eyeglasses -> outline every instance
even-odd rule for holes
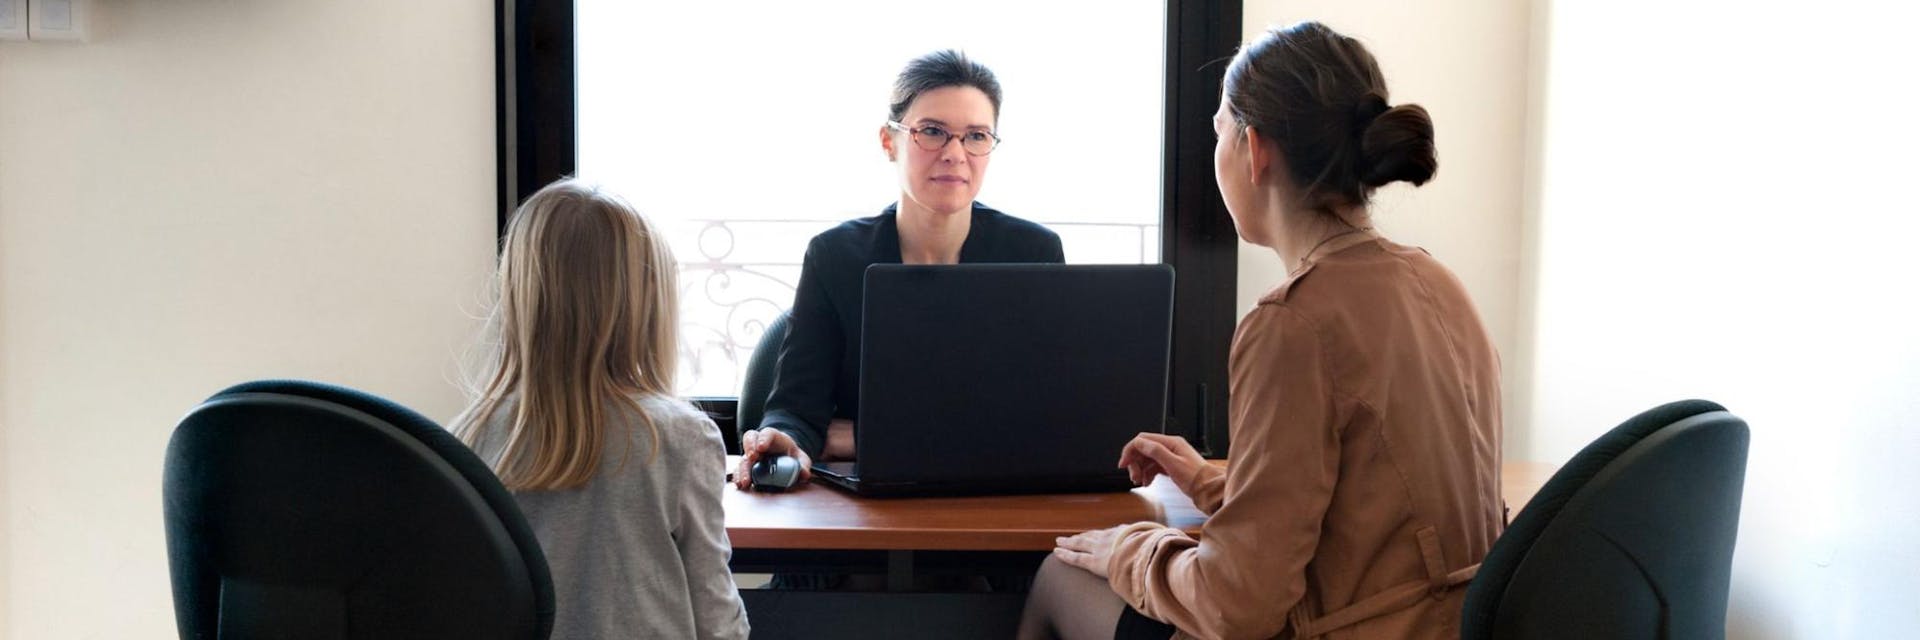
[[[974,156],[986,156],[994,150],[1000,140],[996,134],[982,130],[975,130],[957,134],[937,125],[924,125],[913,129],[896,121],[887,121],[888,126],[900,131],[907,132],[916,144],[923,149],[930,151],[938,151],[944,149],[953,138],[960,138],[962,149],[968,154]]]

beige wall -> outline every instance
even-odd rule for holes
[[[1244,37],[1250,41],[1269,28],[1312,18],[1362,40],[1377,57],[1387,77],[1393,103],[1415,102],[1427,107],[1434,119],[1441,166],[1435,180],[1416,190],[1401,183],[1378,192],[1374,209],[1376,226],[1394,240],[1425,247],[1463,279],[1506,362],[1507,451],[1517,454],[1526,451],[1525,405],[1528,388],[1517,375],[1527,347],[1517,330],[1524,313],[1519,306],[1522,236],[1523,154],[1529,66],[1528,34],[1531,7],[1523,0],[1452,2],[1303,0],[1246,2]],[[1241,243],[1238,301],[1242,312],[1285,276],[1285,269],[1269,249]]]
[[[104,0],[95,4],[94,43],[0,43],[0,432],[0,538],[0,638],[161,638],[174,634],[158,485],[163,451],[173,423],[199,399],[231,382],[293,375],[334,381],[381,393],[439,420],[450,416],[462,401],[451,380],[453,355],[469,336],[493,241],[493,67],[490,2]]]

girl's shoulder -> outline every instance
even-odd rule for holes
[[[694,446],[701,447],[718,445],[721,441],[718,427],[708,415],[683,398],[653,395],[644,395],[634,397],[636,403],[658,430],[667,445],[681,447]]]

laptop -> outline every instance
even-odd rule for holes
[[[865,275],[859,406],[855,431],[856,462],[815,463],[816,478],[866,496],[943,495],[1117,491],[1132,487],[1124,469],[1114,467],[1123,446],[1139,432],[1162,432],[1166,420],[1174,271],[1166,265],[975,264],[937,266],[883,264],[869,267]]]

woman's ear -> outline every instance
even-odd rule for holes
[[[1269,145],[1265,136],[1260,134],[1255,128],[1248,126],[1245,130],[1246,143],[1248,147],[1248,165],[1250,173],[1249,177],[1254,184],[1262,184],[1275,165],[1275,154],[1277,150]]]
[[[889,162],[897,162],[897,156],[892,135],[892,129],[887,125],[884,124],[879,127],[879,135],[882,148],[886,155]]]

